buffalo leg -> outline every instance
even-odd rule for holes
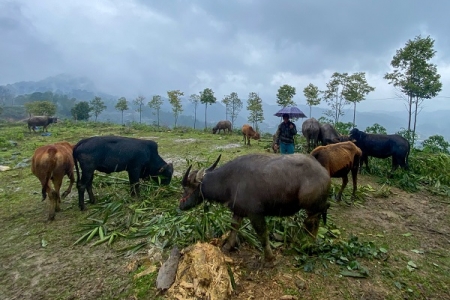
[[[352,199],[352,203],[353,203],[356,196],[357,186],[357,179],[358,167],[353,167],[351,170],[352,179],[353,185]]]
[[[87,188],[87,190],[89,197],[89,201],[91,204],[95,204],[96,202],[96,200],[92,189],[93,183],[93,179],[94,177],[93,174],[89,181],[86,188]]]
[[[60,187],[61,189],[64,174],[53,174],[53,183],[56,194],[55,195],[56,200],[55,201],[55,211],[58,212],[61,210],[60,205],[61,201],[60,192]],[[53,191],[52,192],[53,194]]]
[[[53,221],[55,219],[55,215],[57,210],[58,205],[59,195],[55,190],[52,190],[49,194],[49,200],[50,204],[49,209],[49,214],[48,219],[49,221]]]
[[[225,251],[230,251],[235,247],[237,238],[237,232],[240,226],[241,226],[242,220],[243,218],[234,214],[233,216],[232,225],[232,229],[229,236],[228,237],[222,248]]]
[[[95,203],[95,199],[92,191],[92,187],[93,175],[94,171],[89,171],[85,169],[81,168],[83,171],[81,178],[77,183],[78,194],[79,198],[79,207],[81,211],[85,210],[84,194],[85,194],[86,189],[88,190],[89,198],[91,203]]]
[[[253,216],[249,217],[252,225],[256,232],[263,248],[264,250],[264,256],[266,261],[271,261],[275,258],[270,247],[270,245],[268,233],[266,223],[264,216],[258,216],[260,215],[256,216]]]
[[[337,201],[341,201],[342,194],[345,188],[348,183],[348,175],[344,175],[346,176],[342,176],[342,183],[340,191],[339,190],[338,195],[336,199]]]
[[[73,171],[68,171],[66,175],[68,176],[70,180],[69,187],[63,192],[62,197],[63,198],[67,197],[70,193],[72,189],[73,185],[75,181],[74,175]]]
[[[314,238],[316,237],[318,232],[319,226],[320,216],[325,212],[319,213],[313,213],[307,212],[308,217],[304,220],[304,226],[307,232]]]
[[[129,170],[128,172],[131,189],[130,194],[131,192],[131,196],[138,196],[140,195],[139,182],[140,170]]]

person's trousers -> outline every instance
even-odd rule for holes
[[[294,152],[294,144],[292,143],[286,143],[280,142],[280,153],[283,154],[293,154]]]

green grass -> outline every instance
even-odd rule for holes
[[[267,152],[272,144],[271,135],[264,135],[261,141],[252,141],[252,146],[244,146],[241,134],[218,135],[186,128],[170,130],[137,124],[127,127],[103,123],[83,123],[65,122],[49,127],[50,137],[27,132],[25,125],[0,125],[0,163],[12,167],[10,171],[0,173],[0,206],[1,233],[0,260],[6,267],[0,271],[0,285],[12,287],[17,297],[28,291],[32,282],[38,282],[34,293],[39,297],[40,289],[46,290],[46,296],[58,299],[77,297],[100,299],[132,297],[147,299],[156,295],[155,285],[156,271],[135,281],[132,276],[143,269],[127,273],[124,266],[127,257],[142,253],[152,245],[166,249],[176,244],[182,247],[198,241],[207,241],[220,237],[230,229],[230,211],[219,205],[202,205],[187,212],[178,212],[176,208],[181,194],[181,178],[190,163],[196,168],[208,166],[222,153],[222,163],[244,154]],[[448,275],[450,268],[449,253],[440,247],[433,249],[428,239],[431,235],[438,245],[444,244],[449,232],[448,198],[439,197],[448,191],[448,183],[443,176],[449,169],[447,157],[412,152],[410,160],[412,172],[397,171],[389,180],[385,175],[390,167],[390,160],[371,160],[372,173],[362,176],[364,183],[359,184],[355,206],[334,203],[329,212],[329,227],[321,227],[318,244],[309,244],[302,231],[303,212],[287,218],[267,218],[273,248],[289,262],[282,271],[286,273],[300,274],[308,280],[308,293],[313,298],[325,298],[333,290],[339,290],[341,298],[351,299],[364,293],[364,288],[356,284],[357,280],[370,281],[380,294],[392,299],[406,298],[413,299],[447,297]],[[57,213],[55,222],[47,223],[46,202],[41,202],[40,185],[28,167],[14,169],[18,163],[28,162],[37,146],[64,140],[74,143],[85,137],[108,134],[149,138],[158,142],[160,155],[168,162],[174,162],[175,175],[170,186],[160,187],[147,182],[143,184],[141,199],[130,198],[127,173],[99,174],[94,178],[94,192],[99,202],[95,205],[88,204],[88,212],[78,211],[76,187],[68,198],[63,201],[63,212]],[[259,249],[260,245],[249,223],[246,219],[240,232],[241,248]],[[429,199],[432,211],[407,211],[424,199]],[[356,279],[340,275],[346,270],[369,274],[366,279]],[[300,295],[292,281],[282,286],[285,294]],[[276,270],[268,270],[262,278],[269,286],[273,276],[279,276]],[[385,221],[382,210],[395,212],[401,218]],[[335,179],[330,192],[330,198],[339,190],[342,181]],[[343,199],[348,202],[351,195],[351,184],[344,190]],[[412,231],[404,225],[417,224],[418,231]],[[408,269],[408,261],[413,261],[418,268]],[[21,273],[16,283],[12,268]],[[299,138],[298,150],[302,149],[303,138]],[[402,201],[419,193],[423,193],[414,199]],[[380,220],[391,226],[381,228]],[[73,244],[87,233],[89,234],[76,245]],[[431,229],[443,232],[438,234],[426,230]],[[45,276],[34,270],[44,269]],[[243,274],[252,272],[241,267]],[[396,188],[415,192],[409,194]],[[419,255],[411,250],[425,251]],[[365,218],[356,218],[365,213]],[[7,292],[0,288],[0,294]]]

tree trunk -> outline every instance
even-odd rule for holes
[[[353,128],[355,128],[355,124],[356,114],[356,102],[354,102],[354,106],[353,121]]]
[[[408,134],[409,134],[411,130],[411,126],[412,104],[412,100],[413,98],[410,94],[408,97],[409,101],[407,102],[409,102],[408,117]]]
[[[310,119],[312,116],[312,106],[310,104]]]
[[[124,124],[123,121],[123,109],[122,111],[122,119],[121,117],[122,121],[122,126]]]
[[[194,130],[196,127],[196,109],[197,109],[195,105],[194,112]]]
[[[412,136],[412,147],[414,147],[415,138],[416,126],[417,117],[418,111],[418,104],[419,100],[417,96],[416,98],[415,106],[414,119],[414,120]]]
[[[158,129],[160,125],[159,120],[160,122],[159,117],[159,109],[157,109],[157,125]]]
[[[139,122],[141,125],[141,116],[142,110],[140,105],[139,111],[140,115],[140,122]]]
[[[205,103],[205,131],[207,128],[207,103]]]

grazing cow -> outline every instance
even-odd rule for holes
[[[216,134],[217,130],[220,135],[220,131],[223,130],[224,134],[227,129],[228,133],[232,133],[232,126],[230,121],[226,120],[223,121],[219,121],[216,126],[212,129],[213,134]]]
[[[278,138],[278,135],[276,133],[273,135],[272,148],[273,152],[275,153],[279,153],[279,147],[276,143]]]
[[[43,127],[43,131],[48,131],[47,128],[48,125],[53,123],[57,123],[57,117],[39,116],[33,116],[35,117],[31,117],[27,120],[28,126],[29,131],[31,132],[31,128],[35,133],[35,126],[41,126]]]
[[[350,138],[355,141],[355,143],[362,151],[362,156],[361,161],[366,163],[367,171],[369,168],[367,161],[369,156],[380,158],[386,158],[392,156],[392,172],[396,170],[399,166],[406,170],[408,169],[408,158],[410,150],[410,145],[408,141],[400,135],[394,134],[389,135],[385,134],[368,134],[355,128],[350,131]]]
[[[191,171],[191,165],[187,170],[182,180],[182,184],[184,191],[179,208],[183,210],[187,210],[199,204],[204,200],[208,200],[225,204],[233,213],[232,230],[222,249],[227,251],[235,247],[237,231],[244,217],[248,217],[259,238],[264,250],[265,259],[269,261],[274,259],[269,242],[269,238],[266,226],[265,216],[286,216],[293,215],[301,209],[305,209],[308,216],[304,222],[305,229],[315,238],[317,234],[321,215],[326,224],[326,214],[330,204],[327,200],[331,179],[326,170],[310,155],[297,154],[289,155],[261,154],[249,154],[237,158],[216,169],[220,156],[212,166],[207,169]]]
[[[350,140],[348,136],[346,136],[339,134],[333,126],[327,123],[320,125],[319,141],[321,142],[322,146],[324,146],[340,142],[348,141]]]
[[[336,199],[337,201],[341,201],[342,194],[348,182],[348,174],[351,170],[353,185],[352,201],[354,200],[357,188],[357,177],[359,162],[362,152],[353,142],[348,141],[344,142],[340,142],[335,144],[330,144],[326,146],[319,146],[312,151],[311,155],[316,158],[321,165],[326,169],[331,177],[336,178],[342,178],[342,185]]]
[[[166,185],[170,183],[173,172],[173,167],[172,163],[167,164],[159,155],[157,143],[155,141],[116,136],[98,136],[81,140],[74,147],[73,154],[77,176],[77,185],[79,197],[79,206],[81,210],[85,210],[84,199],[84,193],[87,188],[91,204],[96,202],[92,190],[92,183],[95,170],[107,173],[127,171],[128,173],[132,196],[139,196],[139,178],[146,179],[150,177],[158,183],[158,176],[163,176],[160,180],[161,184]],[[78,162],[82,171],[81,180],[79,173]]]
[[[306,120],[305,120],[302,125],[302,133],[305,138],[306,138],[308,147],[308,152],[312,151],[311,150],[311,141],[313,145],[313,148],[316,148],[318,144],[318,140],[320,131],[320,124],[315,118],[311,118]]]
[[[74,182],[74,176],[73,172],[74,164],[72,153],[73,145],[67,142],[59,142],[54,144],[43,146],[36,149],[32,158],[31,165],[31,172],[40,180],[42,187],[42,200],[45,200],[48,194],[50,203],[48,220],[54,220],[56,211],[60,211],[60,205],[61,201],[60,190],[64,175],[68,176],[70,180],[69,186],[62,196],[64,198],[70,193]],[[53,184],[53,190],[50,185],[50,179]]]
[[[252,126],[248,125],[249,124],[244,124],[242,127],[242,131],[244,139],[244,144],[250,145],[250,138],[252,138],[255,140],[259,140],[260,138],[260,134],[253,129]]]

